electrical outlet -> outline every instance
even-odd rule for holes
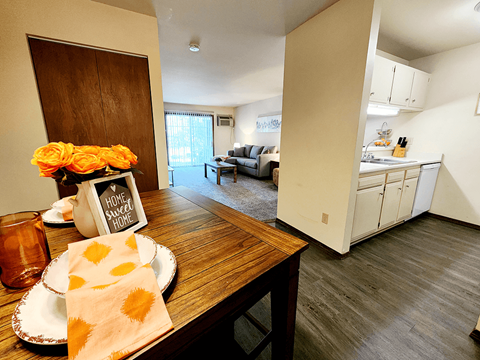
[[[325,213],[322,213],[322,221],[324,224],[328,224],[328,219],[329,215]]]

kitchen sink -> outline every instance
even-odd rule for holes
[[[402,160],[390,159],[382,158],[379,158],[375,159],[364,159],[360,162],[373,164],[388,165],[396,165],[400,164],[413,163],[418,162],[414,160]]]

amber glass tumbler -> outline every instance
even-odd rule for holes
[[[0,277],[1,281],[5,286],[13,288],[21,288],[30,286],[38,281],[43,271],[51,260],[50,253],[41,216],[39,212],[21,212],[0,217],[0,263],[1,273]]]

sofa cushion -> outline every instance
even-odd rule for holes
[[[226,158],[224,161],[224,162],[232,164],[236,164],[236,159],[238,158],[232,157],[228,157],[230,158]]]
[[[252,159],[256,159],[257,155],[260,155],[262,150],[263,150],[263,146],[253,146],[251,151],[250,154],[250,158]]]
[[[261,154],[275,154],[277,151],[277,147],[275,146],[265,146],[262,151]]]
[[[244,157],[245,155],[245,147],[241,147],[237,148],[234,148],[234,152],[233,156],[236,157]]]
[[[243,158],[237,158],[236,161],[238,165],[240,165],[255,169],[257,168],[257,161],[253,159]]]
[[[248,158],[250,157],[251,150],[253,146],[254,145],[249,145],[245,144],[245,154],[244,156]]]

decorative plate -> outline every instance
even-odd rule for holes
[[[58,211],[55,209],[51,209],[42,214],[42,218],[44,223],[55,224],[71,224],[75,222],[73,220],[65,221],[63,218],[62,213]]]
[[[174,277],[176,272],[177,266],[176,258],[172,251],[163,245],[157,244],[157,255],[152,264],[151,265],[156,275],[158,285],[162,293],[166,290],[172,281]]]
[[[69,285],[68,274],[68,250],[52,260],[48,266],[45,269],[40,280],[46,289],[53,294],[57,295],[64,298]],[[137,246],[142,264],[153,263],[157,255],[157,243],[151,238],[145,235],[135,234],[135,238],[137,243]]]
[[[12,317],[12,328],[19,338],[25,341],[36,344],[45,345],[55,345],[67,343],[67,316],[65,299],[59,297],[49,292],[42,285],[40,280],[27,292],[26,292],[17,305]]]
[[[23,340],[36,344],[47,345],[67,344],[67,320],[66,303],[64,297],[58,296],[46,290],[42,283],[41,279],[25,294],[17,305],[12,318],[12,326],[17,336]],[[169,249],[164,246],[156,244],[157,253],[155,258],[151,265],[156,275],[158,285],[162,293],[166,290],[171,283],[175,275],[177,267],[176,257]]]

